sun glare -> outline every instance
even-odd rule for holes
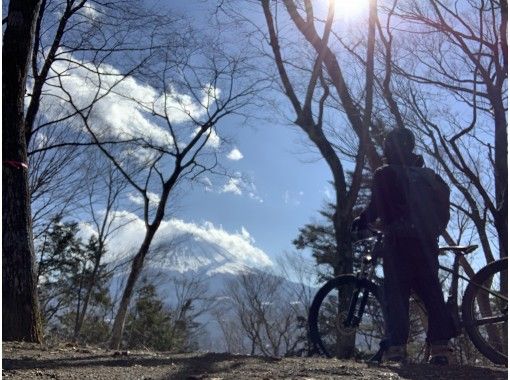
[[[369,0],[335,0],[335,16],[338,18],[345,18],[347,19],[357,17],[367,12],[368,10],[368,4]]]

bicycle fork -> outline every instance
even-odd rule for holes
[[[358,327],[362,319],[363,314],[368,301],[369,293],[368,288],[362,287],[358,285],[354,291],[350,301],[349,308],[346,319],[343,323],[345,327]],[[373,275],[373,267],[369,266],[369,264],[375,259],[370,255],[366,255],[368,256],[364,257],[362,267],[358,279],[370,279]],[[367,266],[368,266],[369,270],[366,270]],[[359,298],[361,293],[361,300]],[[359,300],[359,306],[357,305]]]
[[[363,289],[363,294],[362,292],[361,299],[358,310],[356,314],[356,305],[358,302],[359,296],[362,291],[362,289],[357,288],[354,293],[351,301],[348,314],[345,322],[343,323],[348,323],[349,327],[358,327],[361,321],[367,302],[369,293],[367,289]]]

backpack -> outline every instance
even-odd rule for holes
[[[449,206],[450,188],[431,168],[394,166],[396,170],[405,198],[405,204],[402,211],[402,217],[400,221],[400,233],[408,236],[430,238],[437,239],[446,229],[450,217]]]

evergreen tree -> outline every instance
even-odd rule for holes
[[[104,247],[95,236],[91,236],[87,245],[84,250],[81,275],[74,277],[75,283],[74,285],[77,290],[77,299],[74,315],[73,323],[69,325],[69,331],[73,333],[73,339],[91,342],[104,342],[109,335],[109,330],[111,326],[106,321],[107,313],[111,311],[112,307],[112,302],[108,286],[111,279],[111,273],[108,272],[106,264],[101,264],[101,259],[106,253]]]
[[[80,259],[83,255],[83,247],[81,241],[76,236],[78,232],[78,227],[77,223],[62,223],[60,217],[56,217],[53,221],[49,229],[42,237],[41,242],[37,245],[38,265],[38,287],[44,324],[48,326],[59,313],[61,314],[63,310],[71,306],[76,296],[74,282],[80,271]]]
[[[86,246],[77,236],[79,229],[77,223],[67,222],[63,223],[60,217],[55,217],[49,229],[42,237],[37,246],[38,260],[38,287],[42,308],[44,322],[47,331],[60,335],[64,339],[78,338],[85,342],[104,342],[108,335],[109,325],[106,321],[106,316],[111,307],[111,300],[108,289],[108,284],[111,277],[106,271],[106,265],[95,265],[99,253],[97,240],[93,235]],[[86,310],[87,314],[82,321],[83,332],[78,337],[77,330],[78,322]],[[88,311],[83,307],[85,296],[90,289]]]
[[[322,217],[321,221],[307,224],[299,229],[299,233],[297,238],[292,241],[293,245],[299,250],[310,249],[312,254],[318,265],[327,265],[332,268],[339,265],[339,258],[337,254],[335,233],[332,219],[335,207],[332,203],[327,203],[325,207],[319,212]],[[322,279],[332,276],[319,271],[319,277]]]
[[[128,316],[124,336],[125,345],[129,348],[152,348],[156,350],[165,351],[177,349],[178,341],[174,333],[174,327],[170,310],[166,308],[163,302],[158,295],[155,286],[148,282],[147,278],[143,278],[142,283],[136,292],[134,306]]]
[[[334,213],[336,208],[333,203],[326,203],[324,207],[318,212],[321,216],[321,220],[317,222],[309,223],[299,229],[299,233],[296,239],[293,240],[293,245],[299,250],[309,249],[318,266],[326,265],[326,271],[319,269],[318,274],[320,281],[330,279],[335,268],[340,268],[343,264],[343,257],[337,254],[335,232],[333,223]],[[370,191],[371,173],[366,172],[363,177],[363,182],[353,213],[355,217],[368,205],[370,198]],[[360,257],[355,250],[361,248],[355,246],[354,257]],[[354,265],[357,265],[355,261]]]

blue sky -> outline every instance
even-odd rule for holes
[[[198,186],[194,187],[193,191],[181,201],[177,216],[185,220],[197,223],[208,221],[231,232],[245,228],[255,240],[255,245],[272,257],[278,256],[284,251],[292,248],[291,242],[297,235],[298,229],[317,215],[317,211],[327,198],[326,192],[331,175],[324,161],[303,162],[304,158],[317,156],[311,153],[302,155],[304,148],[298,137],[302,132],[295,127],[283,125],[276,122],[271,124],[262,122],[259,126],[233,126],[238,129],[235,145],[243,155],[242,159],[228,163],[231,168],[249,174],[256,188],[256,194],[260,199],[252,199],[245,193],[241,194],[212,192],[208,192]],[[233,127],[230,122],[222,126],[227,128]]]

